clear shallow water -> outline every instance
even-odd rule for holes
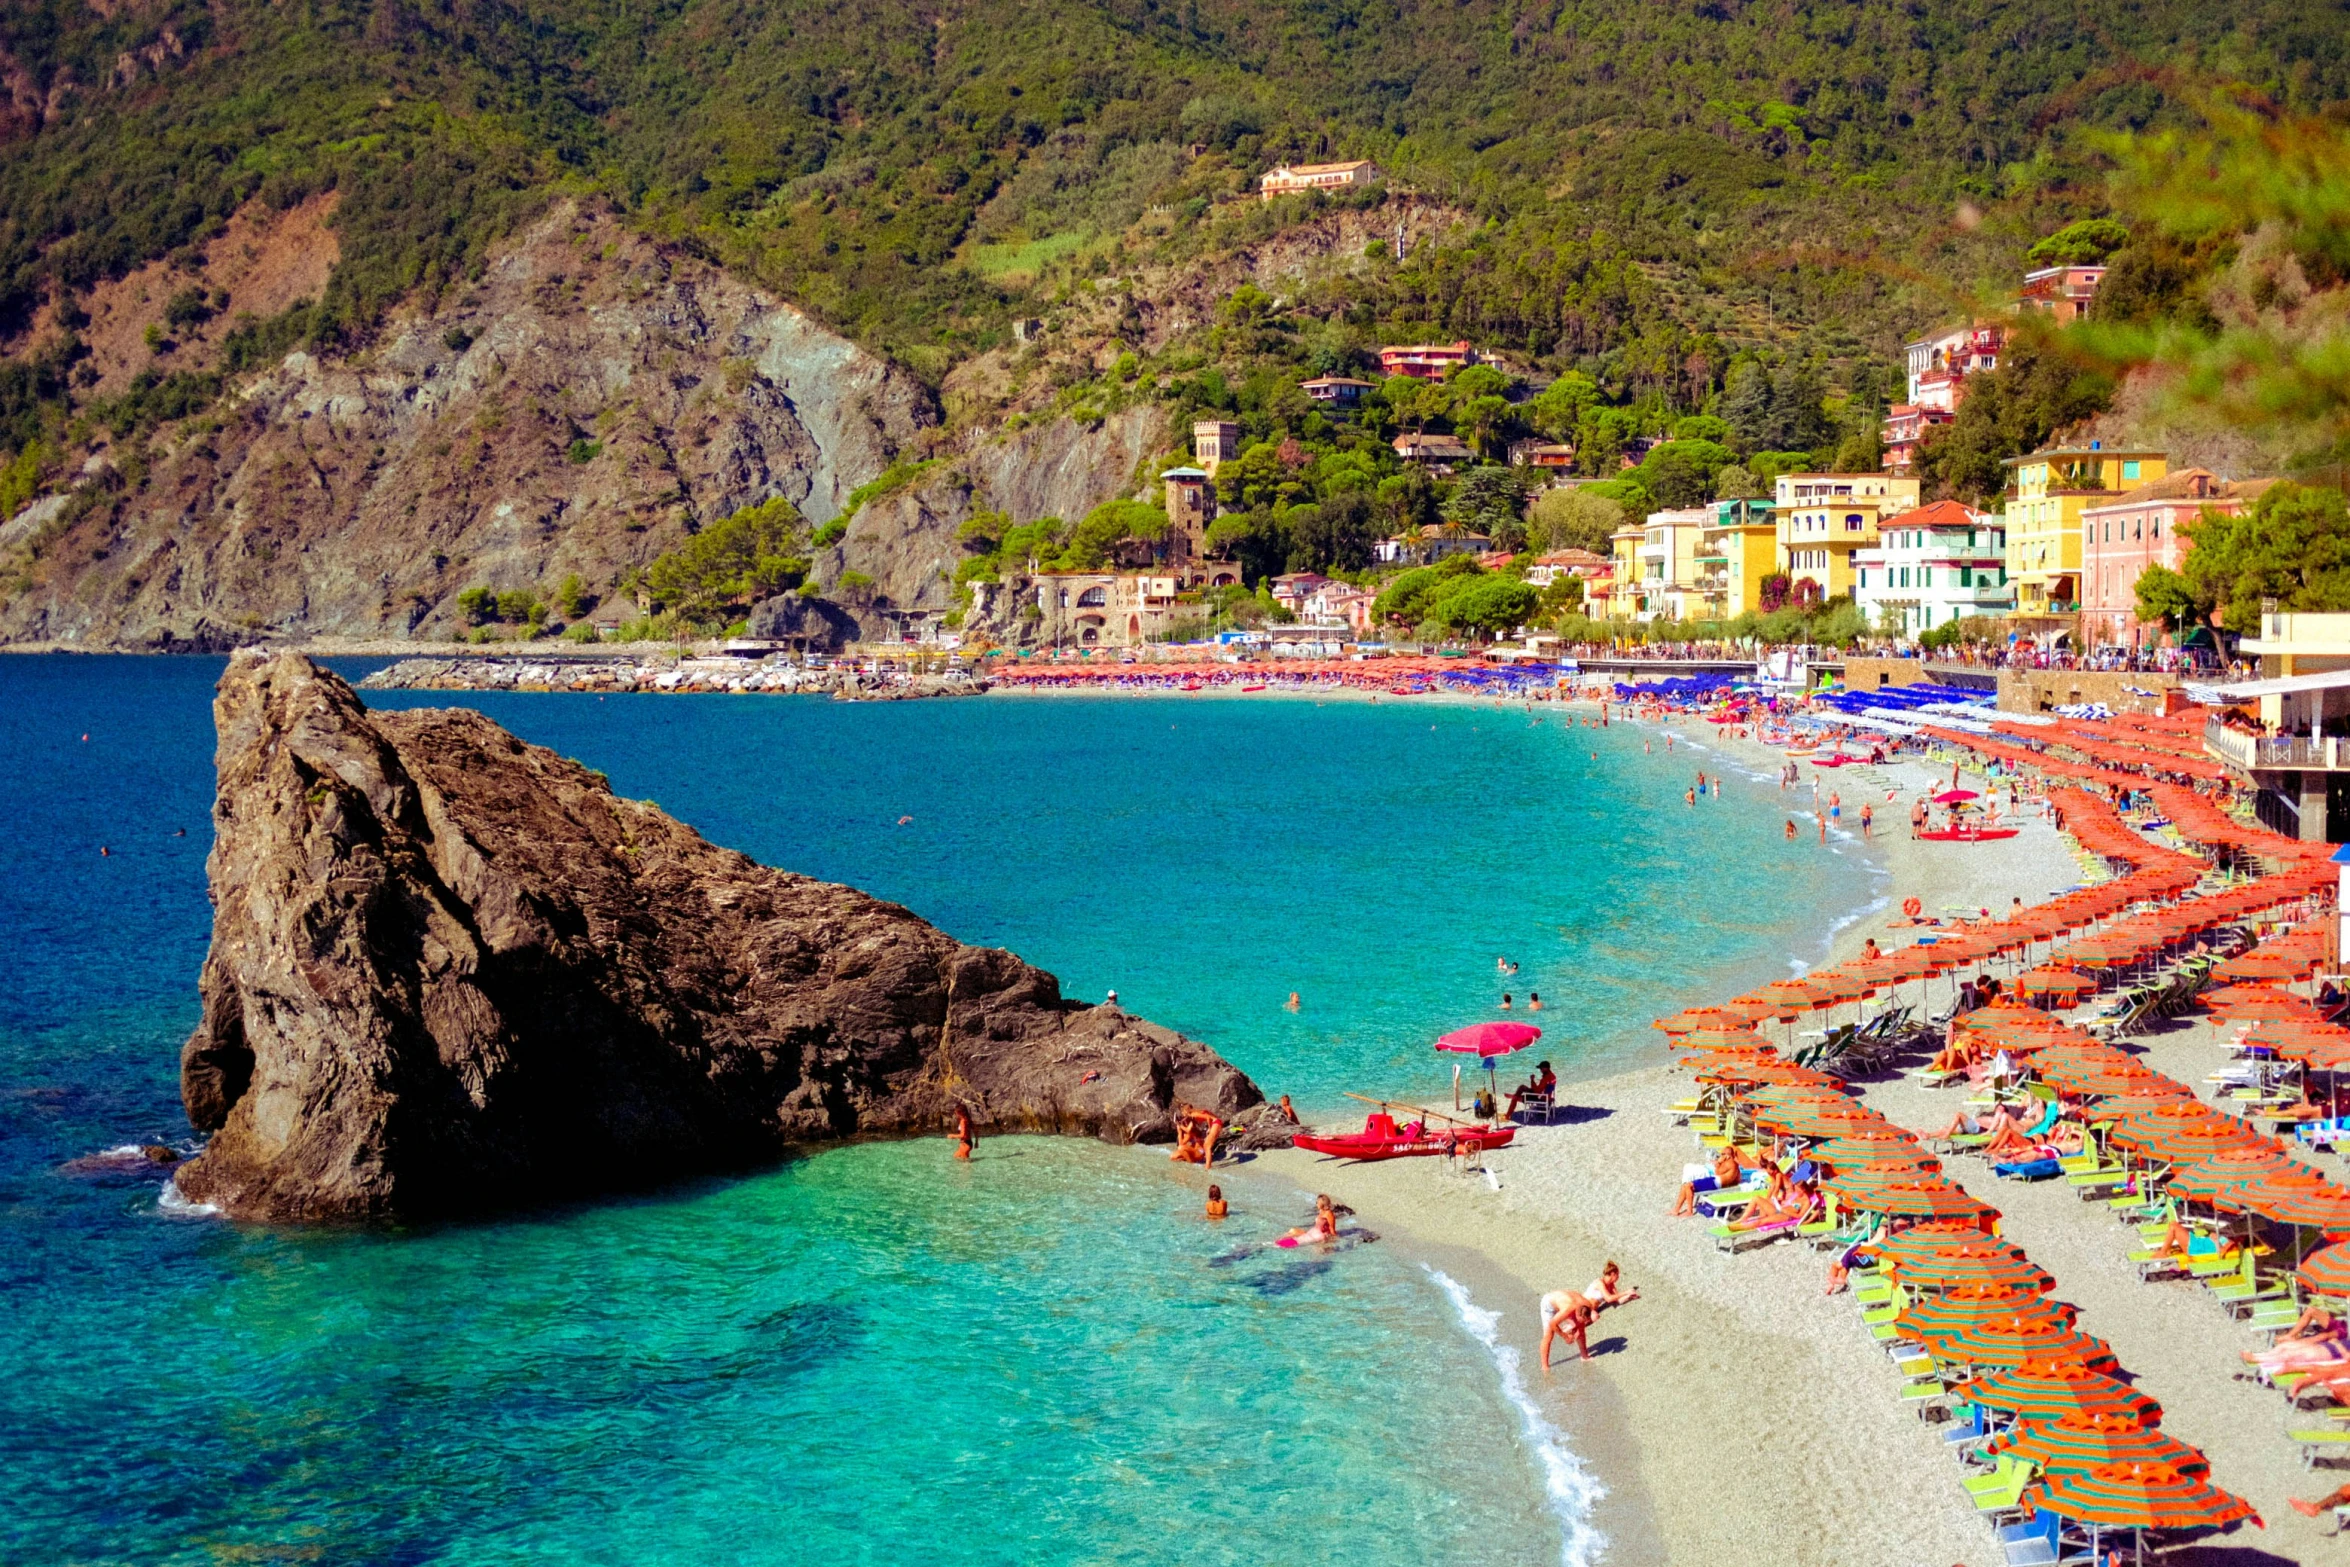
[[[1161,1154],[1041,1140],[989,1140],[969,1170],[928,1144],[849,1148],[756,1177],[673,1190],[620,1204],[407,1234],[268,1234],[159,1214],[152,1175],[64,1168],[123,1142],[186,1139],[173,1073],[205,941],[212,661],[0,658],[0,1356],[19,1373],[0,1384],[0,1560],[377,1562],[1240,1561],[1344,1552],[1364,1562],[1526,1562],[1582,1555],[1583,1486],[1568,1448],[1512,1390],[1481,1317],[1389,1247],[1216,1260],[1300,1216],[1250,1210],[1213,1232]],[[513,697],[478,705],[758,858],[896,897],[965,939],[1010,945],[1087,997],[1114,985],[1129,1008],[1207,1038],[1272,1089],[1323,1106],[1347,1087],[1441,1091],[1431,1034],[1494,1012],[1497,953],[1522,964],[1509,989],[1544,993],[1548,1053],[1563,1066],[1617,1048],[1663,1005],[1785,969],[1867,885],[1852,861],[1780,842],[1775,790],[1683,806],[1696,757],[1644,753],[1645,731],[1530,724],[1522,713],[1341,704],[1092,700],[849,705],[808,700]]]

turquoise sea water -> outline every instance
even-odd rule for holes
[[[1299,1217],[1269,1192],[1215,1228],[1160,1153],[1040,1139],[989,1140],[966,1169],[931,1144],[869,1146],[612,1204],[406,1233],[265,1233],[161,1212],[155,1175],[88,1156],[140,1141],[187,1142],[173,1075],[207,932],[210,660],[0,659],[0,1358],[0,1560],[80,1562],[1112,1562],[1307,1560],[1513,1564],[1583,1556],[1583,1480],[1440,1279],[1383,1245],[1316,1258],[1253,1248]],[[1431,1036],[1541,990],[1546,1054],[1568,1068],[1646,1045],[1645,1018],[1688,997],[1782,972],[1870,888],[1856,862],[1780,838],[1781,802],[1768,786],[1685,807],[1696,757],[1632,728],[1572,729],[1556,714],[1299,701],[1056,700],[846,705],[806,699],[484,697],[482,708],[755,857],[899,899],[964,939],[1009,945],[1065,982],[1197,1035],[1303,1106],[1336,1107],[1342,1088],[1449,1093]]]

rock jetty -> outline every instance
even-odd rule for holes
[[[884,700],[979,695],[990,689],[990,681],[965,675],[878,675],[840,666],[816,668],[789,663],[727,658],[641,660],[599,657],[535,658],[409,658],[364,677],[361,690],[413,689],[469,691],[518,691],[823,694],[843,700]]]
[[[216,924],[200,981],[203,1017],[182,1051],[182,1098],[207,1145],[175,1175],[182,1195],[242,1219],[298,1221],[451,1215],[572,1197],[753,1164],[842,1139],[944,1132],[963,1108],[982,1129],[1082,1133],[1118,1142],[1168,1140],[1178,1105],[1200,1105],[1233,1121],[1238,1146],[1283,1140],[1255,1084],[1205,1046],[1117,1010],[1064,1000],[1055,979],[1007,952],[962,945],[901,907],[719,849],[648,803],[615,797],[599,775],[463,709],[369,712],[346,682],[295,653],[236,656],[218,685],[216,840],[208,867]]]

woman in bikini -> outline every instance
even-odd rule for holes
[[[1338,1226],[1333,1200],[1326,1194],[1318,1194],[1316,1198],[1316,1212],[1314,1221],[1308,1226],[1295,1229],[1275,1242],[1277,1246],[1292,1247],[1313,1243],[1333,1242],[1338,1236]]]

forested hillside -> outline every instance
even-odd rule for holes
[[[494,255],[559,200],[599,202],[648,239],[715,264],[903,367],[936,391],[949,431],[1054,413],[1088,419],[1137,400],[1242,414],[1254,437],[1302,427],[1274,403],[1291,366],[1362,367],[1364,346],[1394,335],[1474,338],[1543,382],[1570,377],[1555,423],[1589,446],[1723,412],[1742,453],[1789,445],[1829,452],[1885,399],[1905,336],[2005,286],[2033,241],[2105,204],[2099,138],[2183,120],[2182,101],[2222,78],[2312,114],[2350,98],[2350,0],[1909,0],[1659,0],[942,0],[923,8],[870,0],[23,0],[0,10],[0,519],[104,457],[134,490],[167,434],[184,450],[233,388],[294,350],[358,365],[385,337],[389,315],[458,317]],[[1254,179],[1278,160],[1371,156],[1390,173],[1385,194],[1254,203]],[[324,279],[297,299],[223,279],[271,276],[275,245]],[[1062,335],[1022,347],[1014,325],[1041,316]],[[16,540],[10,592],[42,576]],[[449,330],[459,353],[481,324]]]

